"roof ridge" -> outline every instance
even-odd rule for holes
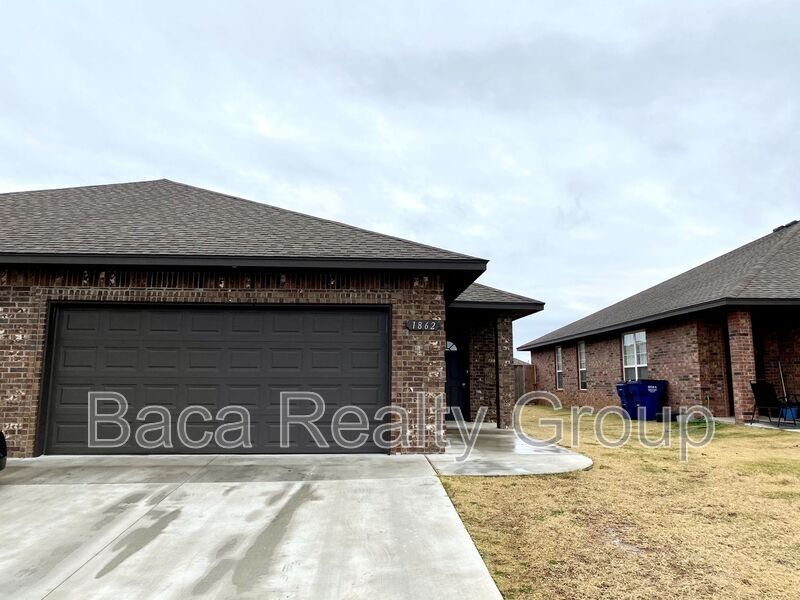
[[[742,276],[739,281],[732,289],[730,293],[730,297],[738,297],[766,267],[768,263],[789,240],[793,238],[800,229],[795,227],[794,230],[787,235],[782,235],[775,241],[767,252],[757,260],[749,272]],[[770,235],[775,235],[784,232],[788,229],[792,229],[793,224],[776,229]]]
[[[270,204],[236,196],[227,193],[200,187],[168,179],[157,180],[158,181],[165,181],[172,184],[206,192],[244,202],[270,208],[325,223],[331,223],[364,233],[380,236],[426,248],[448,253],[465,259],[478,260],[488,260],[454,251],[448,250],[438,247],[399,237],[370,230],[332,219],[327,219]]]
[[[157,179],[152,179],[123,182],[114,182],[110,183],[60,187],[46,188],[42,188],[30,190],[23,190],[7,192],[0,192],[0,196],[15,194],[30,193],[46,192],[95,188],[130,185],[148,183],[153,183],[172,180],[164,178]]]

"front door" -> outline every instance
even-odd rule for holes
[[[448,419],[453,419],[452,412],[453,407],[457,407],[461,409],[461,413],[466,421],[470,419],[469,407],[467,395],[467,377],[466,362],[464,352],[459,350],[455,344],[448,342],[445,354],[446,364],[446,396],[447,406],[452,410],[447,416]]]

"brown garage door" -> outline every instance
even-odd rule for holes
[[[374,418],[376,410],[389,404],[389,347],[388,316],[385,310],[295,308],[105,307],[58,307],[51,356],[49,393],[45,405],[46,453],[59,454],[343,452],[347,451],[332,440],[330,424],[335,409],[345,405],[359,405],[370,418],[370,432],[381,422]],[[179,414],[188,407],[203,406],[215,417],[220,408],[232,405],[243,407],[250,413],[250,448],[221,449],[214,441],[200,449],[184,446],[177,431]],[[119,448],[89,448],[87,420],[88,393],[109,390],[123,395],[129,405],[125,418],[131,425],[131,439]],[[290,448],[279,447],[280,391],[316,391],[325,401],[325,413],[315,423],[331,448],[320,448],[302,426],[291,427]],[[134,441],[137,428],[162,418],[152,414],[144,420],[136,419],[140,409],[147,406],[165,406],[170,414],[172,448],[143,449]],[[214,432],[221,423],[239,420],[231,415],[207,422],[199,415],[190,416],[184,429],[191,441],[201,439],[204,432]],[[121,431],[118,425],[101,423],[96,430],[102,439],[114,438]],[[292,412],[310,413],[313,407],[308,401],[293,401]],[[369,443],[356,451],[365,452],[382,451],[373,443],[371,432]],[[101,412],[115,408],[114,404],[100,403]],[[159,438],[157,430],[145,439]],[[234,431],[225,439],[236,439]],[[344,435],[351,440],[357,432]]]

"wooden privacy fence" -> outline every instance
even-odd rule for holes
[[[529,364],[515,364],[515,389],[516,399],[519,399],[523,394],[536,390],[536,374],[535,365]]]

